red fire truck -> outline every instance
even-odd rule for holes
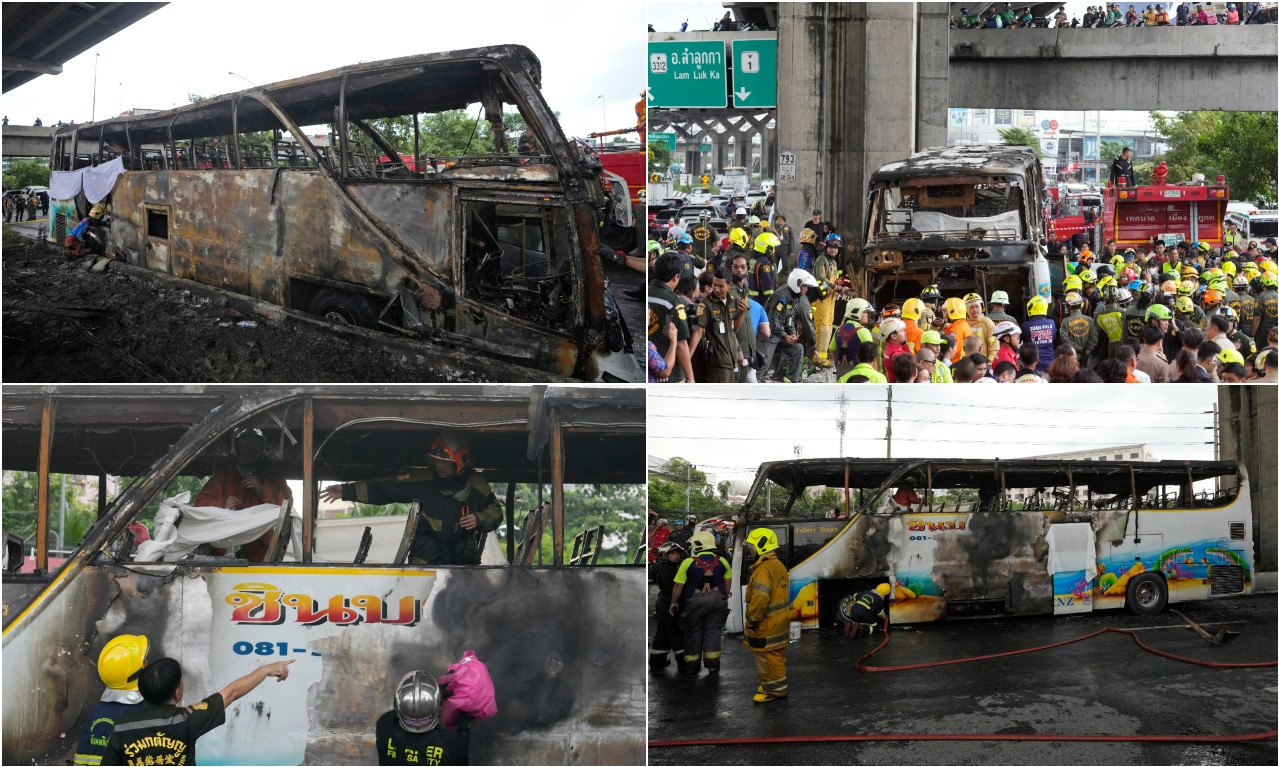
[[[1217,176],[1215,183],[1209,184],[1201,180],[1171,184],[1165,182],[1167,171],[1162,160],[1152,173],[1152,185],[1131,187],[1108,185],[1103,192],[1105,211],[1103,220],[1107,235],[1114,237],[1120,249],[1149,245],[1153,238],[1165,242],[1180,238],[1190,242],[1206,242],[1218,248],[1222,243],[1226,212],[1231,195],[1223,176]]]

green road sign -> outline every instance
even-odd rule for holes
[[[712,151],[712,145],[709,143],[699,143],[699,152],[708,152]]]
[[[702,41],[668,42],[649,42],[648,106],[667,108],[723,108],[727,106],[727,83],[724,41]],[[776,48],[774,43],[773,58],[775,71]]]
[[[777,107],[777,41],[773,39],[734,40],[733,47],[733,107]]]
[[[665,144],[669,152],[675,152],[677,138],[675,132],[648,132],[648,143],[652,144],[657,143]]]

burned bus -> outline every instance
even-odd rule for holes
[[[275,306],[517,364],[528,369],[586,381],[643,381],[628,330],[605,283],[597,233],[610,211],[630,212],[625,190],[604,191],[600,160],[584,143],[567,139],[541,92],[541,62],[523,46],[509,45],[420,55],[351,66],[210,98],[177,109],[60,128],[54,134],[51,158],[56,187],[59,174],[97,171],[76,200],[80,216],[88,211],[85,191],[114,182],[105,201],[113,220],[106,249],[119,261]],[[473,115],[470,142],[446,155],[434,152],[437,139],[422,121],[452,109]],[[76,189],[76,177],[67,175],[63,188]]]
[[[1015,305],[1023,307],[1033,294],[1050,299],[1050,276],[1045,227],[1042,168],[1031,147],[974,145],[926,149],[906,159],[884,165],[870,176],[861,258],[863,295],[877,307],[919,296],[925,286],[936,284],[947,298],[975,292],[987,300],[994,290],[1006,291]]]
[[[470,754],[474,763],[645,763],[643,570],[644,396],[634,388],[567,386],[299,387],[283,389],[228,387],[6,387],[3,451],[5,473],[32,472],[46,489],[52,472],[98,486],[96,519],[63,564],[54,566],[47,542],[59,524],[58,491],[41,493],[32,559],[10,530],[19,509],[5,509],[6,551],[3,585],[3,763],[49,763],[68,761],[102,688],[94,663],[107,640],[124,632],[148,635],[151,660],[172,656],[183,665],[189,704],[258,666],[284,656],[295,659],[287,683],[263,685],[227,712],[227,724],[200,739],[202,761],[232,764],[375,764],[374,722],[391,707],[395,681],[412,669],[439,675],[466,650],[475,650],[495,680],[498,714],[475,723]],[[467,435],[470,461],[503,502],[505,517],[484,540],[478,566],[413,564],[405,545],[426,516],[409,513],[337,517],[317,499],[326,483],[411,478],[425,466],[425,451],[442,429]],[[190,552],[155,545],[183,540],[196,515],[186,504],[168,530],[155,506],[234,463],[228,449],[241,429],[262,430],[265,463],[292,486],[294,502],[267,510],[269,541],[260,562],[202,546]],[[600,513],[594,492],[630,500]],[[137,541],[144,524],[151,540]]]
[[[774,461],[761,465],[745,501],[735,537],[734,571],[742,572],[742,542],[751,530],[765,526],[778,536],[780,560],[790,569],[791,617],[810,629],[848,619],[847,604],[855,592],[883,583],[891,584],[890,615],[894,623],[924,623],[948,616],[1066,614],[1124,607],[1139,615],[1158,613],[1169,603],[1251,593],[1254,581],[1253,517],[1245,467],[1225,461],[1124,461],[1121,453],[1114,461],[1042,460],[899,460],[813,459]],[[821,487],[835,489],[842,500],[837,508],[804,513],[813,505],[797,502]],[[729,621],[730,630],[741,630],[740,594]]]

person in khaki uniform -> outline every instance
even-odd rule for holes
[[[966,321],[972,333],[980,337],[983,342],[983,353],[989,359],[994,359],[998,350],[998,342],[994,335],[995,323],[988,317],[984,316],[984,301],[978,293],[969,293],[963,297],[967,314]]]
[[[757,672],[760,683],[753,698],[757,704],[784,698],[788,695],[785,654],[789,641],[790,603],[790,587],[788,569],[777,557],[778,542],[775,533],[765,527],[751,531],[746,540],[746,553],[758,552],[758,559],[750,566],[748,583],[745,595],[745,644],[754,654]]]
[[[737,332],[745,317],[738,302],[730,298],[729,291],[732,275],[728,269],[721,267],[714,272],[710,293],[697,304],[696,327],[693,334],[693,349],[702,343],[707,369],[707,383],[730,383],[736,381],[736,373],[745,363],[741,353]]]

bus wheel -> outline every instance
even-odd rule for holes
[[[325,288],[317,293],[309,304],[308,311],[336,323],[362,326],[368,328],[374,328],[377,324],[377,315],[367,299],[359,295],[329,288]]]
[[[1161,577],[1153,573],[1142,573],[1131,580],[1128,585],[1126,595],[1126,606],[1134,615],[1143,616],[1156,614],[1163,611],[1167,604],[1168,595],[1166,584]]]

